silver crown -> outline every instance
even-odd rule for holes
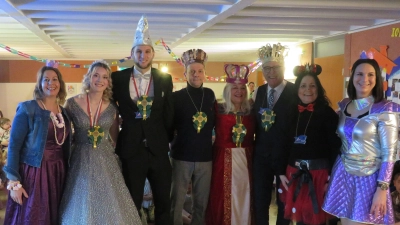
[[[274,61],[280,63],[284,63],[284,59],[288,54],[289,49],[288,46],[283,46],[279,43],[272,45],[268,44],[258,49],[259,58],[262,62],[263,64],[267,62]]]

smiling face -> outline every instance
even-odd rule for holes
[[[356,98],[364,98],[369,96],[372,95],[372,91],[375,86],[376,82],[376,77],[375,70],[373,66],[367,63],[363,63],[359,65],[358,65],[355,70],[353,80],[353,84],[356,90]]]
[[[265,79],[270,87],[274,88],[281,84],[284,78],[284,67],[279,63],[274,61],[270,61],[263,64],[262,67],[263,75]]]
[[[57,73],[52,70],[46,70],[43,74],[41,82],[41,85],[44,97],[57,97],[58,94],[60,90],[60,82],[58,78]]]
[[[200,63],[191,63],[193,64],[189,64],[186,69],[185,76],[186,77],[189,84],[193,87],[198,88],[202,85],[205,78],[205,74],[204,65]]]
[[[139,45],[134,47],[131,53],[135,66],[143,70],[146,70],[150,68],[152,64],[152,61],[154,57],[154,52],[152,47],[147,45]]]
[[[231,90],[231,102],[236,106],[240,106],[247,97],[247,91],[246,84],[233,84]]]
[[[11,127],[11,122],[10,121],[5,123],[1,126],[4,130],[9,130]]]
[[[109,85],[109,77],[110,79],[108,72],[105,68],[101,67],[96,67],[94,70],[92,76],[91,74],[90,87],[90,92],[103,92]]]
[[[311,76],[307,75],[302,78],[298,91],[298,95],[300,99],[303,104],[307,104],[315,102],[318,96],[318,90],[317,85],[314,78]]]

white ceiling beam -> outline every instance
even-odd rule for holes
[[[252,5],[255,7],[283,7],[298,8],[331,9],[355,9],[360,10],[373,8],[377,10],[400,10],[400,5],[398,0],[378,0],[380,1],[372,0],[333,0],[335,1],[329,0],[301,0],[303,1],[295,0],[284,0],[286,1],[278,0],[267,0],[269,1],[262,0],[258,0]]]
[[[272,24],[293,25],[347,25],[370,26],[374,25],[374,20],[370,18],[368,19],[354,19],[332,18],[321,18],[315,19],[317,18],[287,17],[274,17],[266,19],[265,17],[241,16],[232,16],[221,22],[221,23],[226,24],[232,23],[239,24],[261,24],[268,25]]]
[[[320,10],[312,9],[307,9],[285,8],[256,7],[249,7],[241,11],[236,14],[238,16],[247,16],[272,17],[290,17],[321,18],[346,18],[353,19],[351,18],[364,19],[378,18],[381,19],[398,19],[400,16],[398,11],[367,10],[349,10],[345,9],[341,10],[331,9],[318,9]]]
[[[202,33],[202,35],[209,35],[222,36],[230,34],[236,34],[257,35],[269,35],[267,34],[276,35],[291,35],[289,34],[298,35],[308,35],[306,36],[313,35],[329,35],[329,31],[307,31],[303,30],[303,31],[283,30],[237,30],[233,29],[231,30],[208,30]],[[249,38],[251,37],[250,35]]]
[[[52,26],[56,27],[59,25],[66,25],[71,26],[75,25],[84,26],[89,26],[93,27],[94,26],[103,27],[106,29],[110,29],[111,26],[114,29],[115,26],[124,27],[131,27],[134,25],[138,25],[133,23],[129,21],[104,21],[88,19],[84,20],[76,19],[52,19],[48,20],[32,20],[42,28],[47,29]],[[148,28],[152,29],[154,27],[161,27],[165,28],[166,26],[171,27],[194,27],[198,25],[198,21],[194,22],[179,21],[181,22],[173,21],[152,21]]]
[[[192,14],[200,14],[214,15],[218,13],[219,6],[195,5],[186,5],[182,4],[170,5],[160,4],[156,5],[147,3],[138,4],[126,3],[112,3],[114,2],[100,3],[84,2],[80,1],[73,4],[67,1],[58,2],[48,1],[32,1],[24,4],[20,4],[19,1],[14,1],[19,3],[18,4],[17,8],[22,11],[27,10],[65,11],[98,12],[115,12],[119,13],[130,12],[140,12],[144,14],[150,13],[165,14],[188,14],[189,11],[191,15]]]
[[[217,24],[212,27],[208,29],[213,30],[217,29],[224,30],[282,30],[307,31],[305,30],[311,31],[315,31],[315,30],[319,31],[324,30],[322,31],[339,30],[348,30],[350,26],[344,25],[336,25],[338,24],[330,25],[319,26],[315,25],[290,25],[268,24],[267,25],[261,24]]]
[[[20,11],[12,5],[9,1],[10,0],[3,0],[1,1],[0,2],[0,8],[4,11],[10,15],[12,15],[13,18],[20,23],[29,30],[36,35],[42,40],[49,45],[55,50],[65,57],[71,57],[70,54],[63,49],[59,46],[36,25]],[[2,31],[2,33],[7,33],[8,30],[4,30],[6,31]],[[14,32],[16,31],[11,31]]]
[[[178,46],[182,43],[189,40],[194,37],[206,30],[212,26],[220,22],[242,10],[247,7],[251,5],[255,0],[240,0],[217,15],[206,22],[202,24],[192,31],[188,33],[175,42],[170,45],[171,48]]]
[[[197,4],[218,5],[224,5],[233,4],[234,0],[189,0],[191,1],[183,0],[170,0],[166,1],[160,0],[146,0],[146,3],[159,4]],[[113,0],[114,3],[143,3],[143,0]],[[109,0],[84,0],[87,2],[105,2],[107,3],[111,1]],[[83,0],[67,0],[70,2],[80,2]],[[65,2],[65,0],[52,0],[50,1],[57,2]],[[29,0],[22,0],[22,2],[26,2],[25,3],[29,2]]]
[[[87,20],[116,21],[133,21],[136,23],[142,17],[143,13],[125,12],[87,12],[65,11],[56,10],[52,11],[43,11],[28,10],[24,11],[25,15],[33,19],[33,21],[57,19],[74,20]],[[180,21],[193,22],[206,22],[208,17],[206,14],[198,15],[194,15],[187,12],[187,14],[163,14],[145,13],[149,21],[154,22],[174,22],[179,23]]]

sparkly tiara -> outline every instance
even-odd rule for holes
[[[46,60],[46,65],[47,67],[58,68],[59,63],[53,60]]]
[[[268,44],[258,49],[259,58],[262,62],[263,64],[267,62],[274,61],[280,63],[284,63],[284,59],[287,55],[289,50],[288,46],[283,46],[279,43],[272,45]]]
[[[201,49],[190,49],[183,53],[181,59],[185,66],[189,66],[187,65],[197,62],[195,63],[200,63],[204,65],[208,58],[207,54]]]
[[[246,84],[248,81],[248,77],[250,73],[249,67],[245,65],[227,64],[226,64],[224,68],[225,72],[227,76],[226,81],[227,83]]]
[[[372,52],[368,52],[368,54],[366,51],[362,51],[360,55],[360,59],[374,59],[374,56]]]

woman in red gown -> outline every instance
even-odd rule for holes
[[[243,225],[250,225],[252,220],[251,176],[253,146],[255,125],[255,119],[250,112],[250,104],[248,100],[248,91],[246,86],[249,70],[246,66],[230,65],[226,65],[225,70],[228,76],[226,85],[224,89],[223,95],[225,102],[218,105],[216,111],[216,138],[213,149],[213,168],[210,195],[206,217],[207,225],[228,225],[232,224]]]

